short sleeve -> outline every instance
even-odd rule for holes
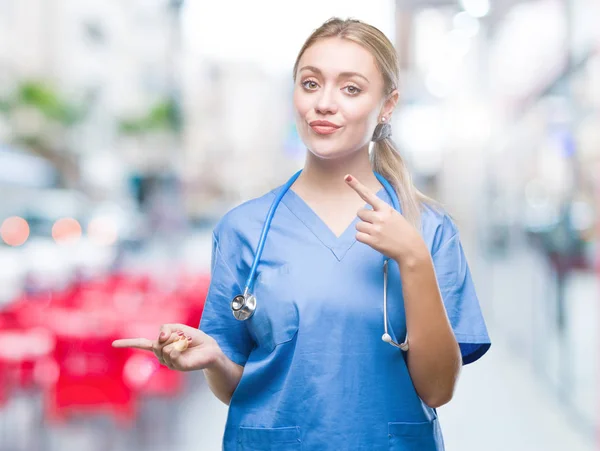
[[[211,278],[199,329],[214,338],[228,358],[239,365],[245,365],[253,345],[253,341],[249,334],[245,323],[236,319],[233,315],[230,307],[232,299],[241,292],[240,279],[241,275],[234,272],[231,268],[236,268],[237,265],[228,263],[228,254],[222,250],[217,236],[213,232],[213,239],[211,263]]]
[[[464,365],[474,362],[484,355],[490,347],[491,343],[481,309],[469,267],[458,232],[452,223],[448,221],[443,234],[450,237],[441,242],[438,249],[433,253],[433,260],[439,287],[451,325],[460,348]]]

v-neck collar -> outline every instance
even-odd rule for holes
[[[319,241],[331,251],[338,261],[342,260],[346,254],[356,241],[356,231],[355,226],[360,219],[357,217],[349,224],[342,234],[338,237],[312,208],[296,193],[290,188],[283,198],[282,201],[288,208],[315,236]],[[382,188],[377,192],[377,196],[387,201],[385,197],[387,192]]]

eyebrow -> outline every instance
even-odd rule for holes
[[[343,72],[339,74],[339,77],[350,77],[354,76],[359,77],[363,79],[368,83],[370,83],[370,81],[363,75],[357,72]],[[318,74],[322,75],[322,71],[316,67],[312,66],[304,66],[298,71],[300,72],[304,70],[309,70]]]

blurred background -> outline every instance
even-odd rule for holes
[[[590,450],[600,448],[599,422],[600,228],[600,0],[311,0],[280,2],[263,0],[206,2],[177,0],[0,0],[0,450],[219,450],[227,408],[212,396],[201,374],[172,373],[143,352],[117,352],[108,346],[115,337],[138,336],[153,338],[164,321],[198,325],[208,285],[212,226],[227,210],[284,182],[303,163],[305,151],[296,133],[291,102],[293,62],[305,38],[329,16],[354,17],[378,26],[395,44],[402,62],[402,104],[393,117],[394,135],[421,190],[443,202],[458,223],[494,346],[480,362],[464,368],[454,401],[438,410],[448,451],[520,450]]]

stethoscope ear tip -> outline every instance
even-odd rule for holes
[[[382,341],[386,342],[387,343],[391,343],[392,339],[390,335],[386,333],[384,333],[382,337]]]

